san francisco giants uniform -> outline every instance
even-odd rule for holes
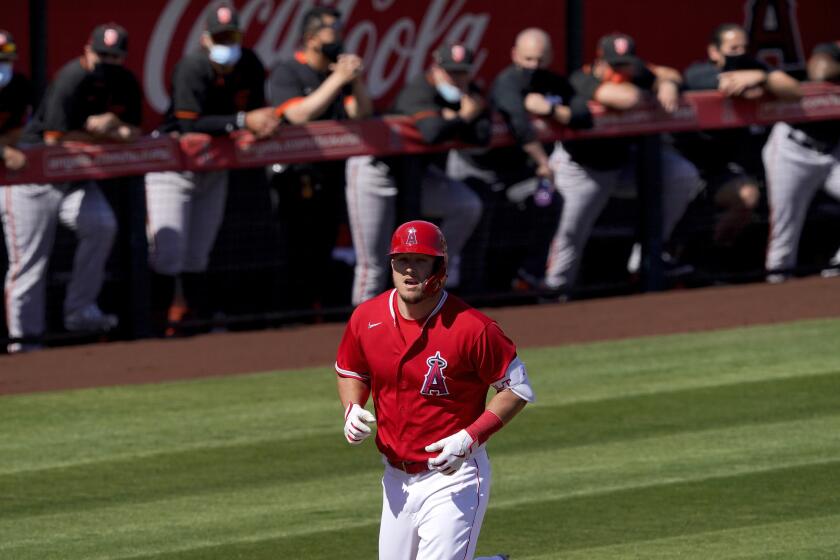
[[[490,465],[483,445],[451,476],[430,470],[427,461],[436,455],[425,450],[427,445],[468,427],[484,412],[487,392],[491,386],[498,390],[518,384],[514,380],[527,375],[514,346],[494,321],[445,291],[431,315],[421,322],[405,320],[397,309],[397,290],[390,290],[360,305],[352,315],[340,344],[335,365],[338,376],[359,379],[370,386],[377,416],[376,443],[386,465],[383,480],[383,506],[379,545],[381,560],[439,560],[472,558],[489,498],[491,475]],[[534,396],[526,391],[520,397],[532,402]]]
[[[204,273],[207,268],[210,255],[223,220],[228,184],[228,171],[222,170],[206,172],[149,172],[145,179],[150,266],[152,270],[152,296],[153,318],[156,330],[161,330],[174,295],[175,277],[181,275],[189,309],[198,316],[207,311]],[[241,57],[224,73],[210,61],[207,50],[201,49],[193,52],[178,62],[173,72],[171,102],[159,132],[203,133],[213,135],[223,135],[245,127],[245,112],[265,106],[264,90],[265,70],[257,55],[249,49],[241,48]],[[208,15],[208,31],[212,33],[236,30],[238,25],[237,15],[224,6]]]
[[[822,122],[789,124],[781,122],[774,126],[762,153],[766,173],[768,198],[770,209],[770,232],[765,264],[769,282],[785,280],[797,265],[798,249],[800,239],[810,205],[819,190],[823,188],[835,198],[840,199],[840,120]],[[840,45],[833,43],[824,43],[815,47],[814,53],[825,53],[840,63]],[[840,248],[828,264],[834,267],[840,267]]]
[[[477,225],[482,213],[482,201],[468,186],[446,175],[446,153],[417,156],[387,157],[361,156],[349,158],[347,163],[346,202],[353,243],[357,258],[352,297],[353,304],[358,304],[378,294],[385,286],[389,274],[387,252],[389,238],[401,209],[406,218],[426,217],[439,219],[450,248],[449,287],[454,288],[459,284],[461,252]],[[482,115],[469,123],[458,118],[446,121],[441,114],[442,109],[459,110],[461,101],[445,101],[424,73],[413,78],[398,95],[392,114],[415,116],[418,130],[426,143],[435,144],[451,140],[460,140],[475,144],[486,144],[490,137],[490,119]],[[408,202],[416,193],[419,204]]]
[[[584,248],[598,217],[606,206],[610,196],[617,188],[634,183],[635,173],[635,160],[633,150],[636,138],[611,138],[556,143],[550,159],[555,185],[564,200],[563,212],[550,248],[546,268],[545,285],[550,288],[571,288],[575,285]],[[661,154],[662,161],[663,209],[662,236],[667,239],[702,185],[697,169],[670,145],[663,142]],[[595,76],[589,66],[572,74],[571,81],[578,94],[592,100],[603,79]],[[641,60],[636,59],[636,68],[631,82],[643,91],[651,91],[656,78]],[[632,45],[631,38],[621,35],[603,38],[625,43]],[[635,58],[631,45],[624,48],[627,58]]]
[[[117,221],[111,208],[95,181],[4,186],[0,201],[9,260],[6,282],[7,323],[10,339],[20,339],[9,346],[10,351],[18,351],[22,344],[36,343],[45,331],[46,273],[58,222],[75,232],[78,242],[64,302],[64,325],[71,330],[109,329],[117,325],[117,317],[101,312],[96,303],[105,276],[105,266],[117,229]],[[122,122],[137,126],[141,123],[141,92],[138,82],[130,71],[119,65],[101,63],[92,68],[85,67],[84,59],[74,59],[59,70],[47,91],[41,105],[23,131],[19,146],[43,145],[45,139],[59,140],[73,131],[84,131],[88,117],[113,112]],[[100,26],[93,32],[92,45],[94,50],[102,49],[103,54],[124,54],[127,36],[120,26]]]

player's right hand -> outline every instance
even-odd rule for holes
[[[0,153],[2,153],[2,160],[5,167],[10,170],[18,170],[23,168],[27,162],[26,157],[24,153],[10,146],[0,146]]]
[[[245,127],[258,138],[266,138],[274,134],[279,125],[280,121],[277,117],[273,107],[266,107],[262,108],[256,109],[247,112],[245,116]]]
[[[118,127],[121,124],[119,119],[113,112],[108,112],[90,116],[86,119],[85,126],[85,130],[92,134],[103,136],[108,134]]]
[[[337,62],[332,65],[332,70],[336,75],[340,77],[343,83],[349,83],[361,75],[364,69],[362,58],[357,55],[348,53],[342,53],[338,58]]]
[[[376,421],[374,416],[367,410],[355,403],[351,403],[347,408],[345,412],[344,436],[351,445],[357,445],[372,434],[371,427],[367,425]]]

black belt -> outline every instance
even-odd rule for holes
[[[787,137],[794,142],[803,147],[826,154],[830,153],[834,149],[834,144],[829,143],[816,140],[803,131],[798,129],[791,129],[788,133]]]
[[[387,462],[393,467],[409,474],[417,474],[428,471],[430,470],[427,462],[420,462],[390,461]]]

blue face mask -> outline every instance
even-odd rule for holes
[[[222,66],[232,66],[236,64],[241,57],[241,46],[238,44],[231,45],[215,44],[210,48],[209,55],[210,60]]]
[[[450,83],[442,82],[435,85],[439,95],[447,102],[451,104],[455,104],[459,102],[462,94],[460,89]]]
[[[13,76],[13,64],[10,62],[2,62],[0,65],[0,88],[2,88],[9,84]]]

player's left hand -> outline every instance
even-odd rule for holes
[[[657,99],[661,107],[669,114],[674,113],[679,107],[679,87],[674,81],[661,81],[657,91]]]
[[[428,459],[428,465],[431,470],[436,470],[445,475],[450,475],[455,473],[467,459],[469,459],[478,447],[478,443],[468,434],[466,430],[461,430],[455,434],[442,439],[425,447],[426,452],[433,452],[440,451],[441,453],[435,457]]]

